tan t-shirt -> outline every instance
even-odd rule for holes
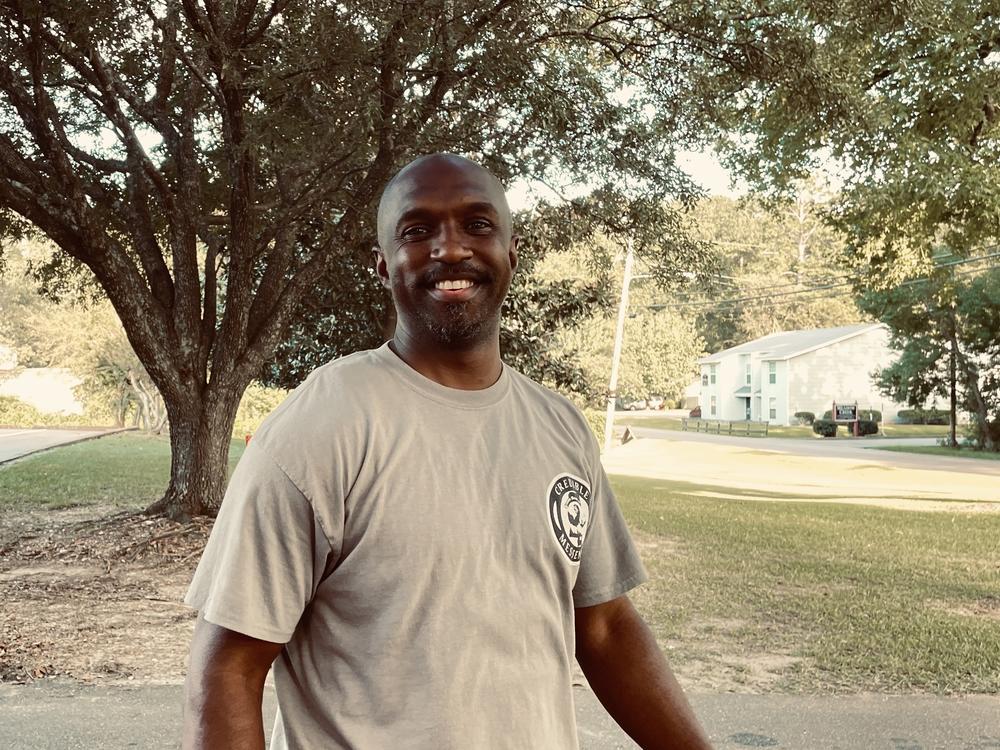
[[[506,367],[496,385],[477,391],[453,390],[422,377],[385,347],[345,357],[318,369],[270,416],[250,444],[232,478],[222,509],[185,601],[212,623],[261,639],[287,644],[273,667],[279,708],[272,749],[495,748],[560,750],[578,747],[570,680],[574,653],[574,608],[611,600],[643,581],[645,574],[600,464],[597,445],[582,415],[567,401]]]

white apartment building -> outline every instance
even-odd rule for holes
[[[835,328],[775,333],[699,359],[701,374],[700,404],[703,419],[766,421],[775,425],[795,424],[795,412],[813,412],[818,419],[835,403],[857,403],[861,409],[875,409],[882,412],[883,421],[892,421],[899,410],[908,408],[881,395],[875,385],[872,374],[876,369],[890,365],[899,355],[888,347],[888,330],[880,323],[867,323]]]

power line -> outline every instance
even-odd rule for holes
[[[853,285],[854,280],[848,280],[798,289],[784,292],[772,292],[735,298],[716,300],[690,301],[670,303],[657,303],[645,306],[655,310],[684,308],[707,309],[732,307],[742,302],[748,302],[760,300],[772,300],[783,297],[798,297],[802,295]],[[934,270],[950,267],[980,262],[1000,257],[1000,252],[998,252],[972,258],[964,258],[933,265]],[[976,269],[955,275],[962,275],[1000,268],[998,264],[992,264],[983,268]],[[903,282],[898,286],[903,286],[926,281],[927,276]],[[784,302],[793,302],[798,300],[792,299]],[[777,301],[776,305],[783,303]]]

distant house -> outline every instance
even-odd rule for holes
[[[872,372],[893,362],[899,356],[888,345],[888,331],[884,325],[867,323],[835,328],[775,333],[699,359],[701,374],[700,399],[702,417],[708,419],[765,421],[777,425],[793,424],[795,412],[813,412],[818,419],[835,403],[857,403],[861,409],[873,408],[882,411],[883,421],[891,421],[904,405],[893,402],[879,393],[873,381]]]

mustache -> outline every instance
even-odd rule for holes
[[[440,281],[457,278],[468,279],[476,283],[484,284],[492,282],[494,278],[493,274],[486,270],[466,261],[453,264],[440,264],[427,271],[422,278],[424,284],[431,286]]]

